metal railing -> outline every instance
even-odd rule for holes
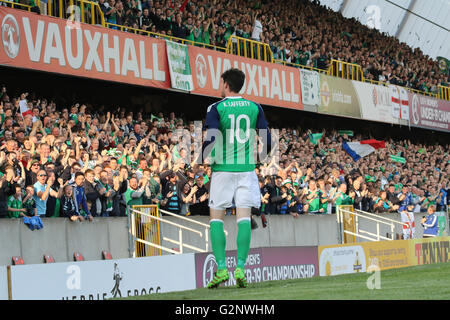
[[[438,95],[440,99],[445,100],[450,100],[450,87],[443,86],[439,85],[438,88],[439,92]]]
[[[328,71],[328,75],[329,75],[349,80],[364,81],[363,71],[360,65],[339,60],[331,59]]]
[[[20,3],[12,1],[5,0],[1,0],[0,2],[5,3],[7,7],[13,8],[16,9],[22,9],[26,10],[30,12],[32,7],[29,5],[27,5]]]
[[[129,211],[129,215],[131,223],[131,235],[135,243],[133,253],[133,257],[144,256],[138,249],[139,245],[147,246],[145,252],[156,252],[148,249],[152,248],[157,249],[159,253],[156,255],[161,255],[161,250],[167,252],[174,254],[182,254],[185,248],[198,252],[209,252],[209,224],[204,223],[176,214],[160,209],[155,205],[141,205],[133,206]],[[166,236],[162,235],[162,240],[176,245],[176,248],[170,248],[161,244],[161,232],[159,228],[160,222],[177,228],[178,239],[173,239]],[[204,247],[202,248],[183,242],[183,232],[187,232],[197,234],[200,238],[204,239]],[[169,220],[165,219],[159,215],[159,212],[169,216],[176,217],[177,219],[189,222],[199,226],[205,230],[203,232]],[[147,208],[151,208],[157,211],[157,214],[152,214],[145,212]],[[150,230],[150,233],[140,232],[139,230]],[[144,228],[138,226],[141,224],[144,225]],[[157,232],[157,236],[151,233]],[[228,235],[227,230],[224,234]],[[158,226],[156,231],[155,225]]]
[[[345,241],[347,235],[370,241],[390,240],[389,241],[395,240],[395,226],[408,226],[407,224],[375,214],[358,210],[353,211],[345,209],[338,205],[336,209],[336,214],[339,231],[339,240],[342,244],[351,242],[349,241]],[[364,219],[376,223],[376,233],[365,230],[361,230],[359,223],[360,219]],[[381,236],[380,225],[384,225],[390,227],[390,237]],[[344,220],[349,217],[351,217],[353,224],[353,230],[348,230],[345,226]],[[354,239],[353,242],[357,242]]]
[[[146,30],[120,25],[108,22],[105,22],[105,27],[110,29],[119,30],[125,32],[136,34],[153,37],[156,38],[165,39],[179,43],[184,44],[210,49],[223,52],[226,52],[226,48],[209,44],[194,41],[186,39],[158,33],[153,32]]]
[[[102,12],[98,3],[93,1],[85,0],[48,0],[47,3],[40,1],[39,6],[41,10],[41,14],[70,20],[73,24],[80,23],[85,23],[95,25],[105,26],[105,22],[103,12]]]
[[[286,66],[290,66],[292,67],[304,69],[312,71],[315,71],[319,73],[328,74],[328,69],[321,69],[309,66],[298,64],[290,62],[277,59],[276,59],[272,62]]]
[[[226,49],[226,53],[248,58],[255,59],[267,62],[274,62],[273,53],[268,44],[254,40],[231,35],[228,39]]]

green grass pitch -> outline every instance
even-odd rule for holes
[[[125,299],[154,300],[271,300],[275,299],[286,300],[446,300],[450,299],[450,263],[435,264],[379,271],[380,289],[368,289],[367,280],[375,273],[363,273],[301,279],[250,283],[248,288],[240,289],[233,287],[220,287],[216,289],[210,289],[202,288],[194,290],[154,294],[143,296],[130,297]]]

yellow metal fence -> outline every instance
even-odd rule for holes
[[[227,42],[226,53],[248,58],[260,60],[267,62],[273,62],[273,53],[268,44],[260,42],[250,39],[239,37],[231,35]]]
[[[135,205],[131,208],[135,210],[131,216],[132,234],[134,238],[134,249],[135,257],[141,257],[161,255],[161,249],[155,247],[147,244],[145,242],[161,245],[160,222],[157,220],[150,218],[149,215],[159,218],[159,211],[157,205]],[[142,211],[142,215],[138,213]]]

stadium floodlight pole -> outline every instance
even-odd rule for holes
[[[207,288],[216,288],[221,284],[228,281],[229,275],[226,263],[226,239],[224,231],[224,216],[227,208],[236,207],[236,220],[238,228],[237,239],[237,265],[234,274],[238,288],[248,287],[244,269],[245,263],[250,249],[251,233],[251,208],[260,208],[261,203],[258,179],[255,170],[254,147],[256,129],[265,130],[267,150],[271,150],[271,137],[262,107],[256,103],[241,97],[239,93],[245,81],[245,74],[238,69],[230,69],[221,74],[222,100],[209,106],[207,112],[205,124],[206,136],[202,148],[203,160],[210,154],[210,161],[212,172],[211,179],[209,204],[210,210],[210,235],[212,250],[217,263],[217,270],[212,281],[208,284]]]

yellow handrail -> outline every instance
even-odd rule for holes
[[[279,64],[285,65],[286,66],[290,66],[298,68],[306,69],[312,71],[316,71],[320,73],[324,73],[324,74],[328,73],[328,70],[321,69],[309,66],[298,64],[286,61],[276,59],[272,62]]]
[[[107,22],[104,23],[107,28],[114,29],[126,32],[130,32],[136,34],[151,36],[155,38],[161,38],[180,43],[184,44],[188,44],[205,48],[213,49],[213,50],[225,52],[226,48],[204,43],[194,41],[163,34],[153,32],[145,30],[130,27]]]
[[[450,100],[450,87],[444,86],[439,85],[438,87],[439,91],[438,95],[440,99],[446,100]]]
[[[99,3],[87,0],[48,0],[46,12],[40,12],[43,14],[64,19],[68,19],[75,23],[79,22],[88,24],[105,26],[105,22],[103,13],[100,8]]]
[[[331,59],[328,71],[328,74],[333,76],[338,77],[345,79],[350,80],[364,81],[363,71],[360,65],[339,60]]]
[[[11,8],[20,7],[27,9],[27,11],[29,11],[30,12],[32,7],[30,5],[26,5],[24,4],[18,3],[11,1],[5,0],[1,0],[1,2],[3,2],[7,4],[11,5]]]
[[[268,44],[254,40],[231,35],[228,39],[226,49],[226,53],[240,56],[248,58],[261,60],[267,62],[274,63],[273,53]]]

